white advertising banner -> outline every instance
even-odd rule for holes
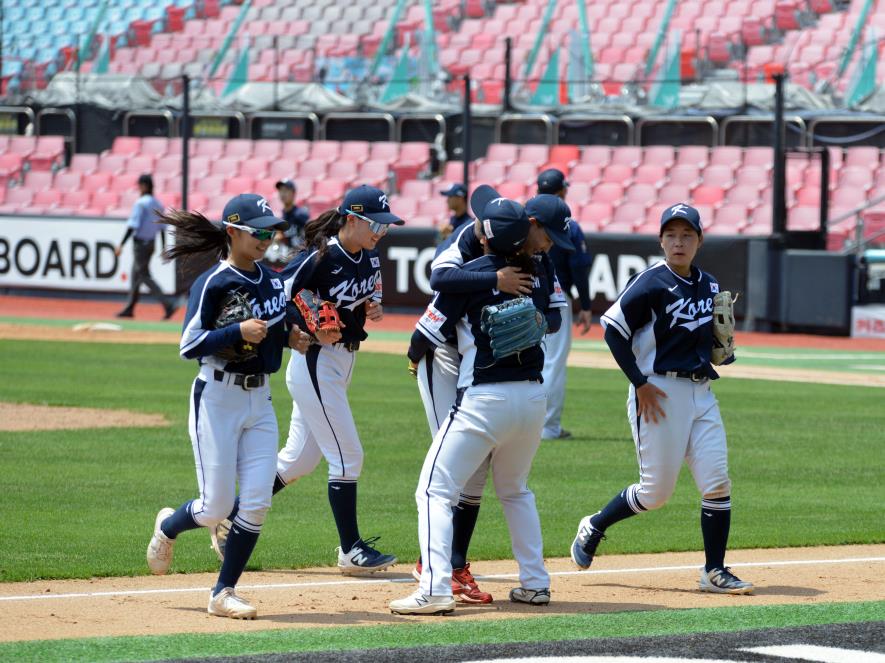
[[[118,258],[113,251],[125,233],[125,221],[91,218],[67,217],[51,218],[0,216],[0,287],[19,287],[110,292],[125,292],[129,291],[133,258],[133,240],[129,239]],[[158,236],[156,250],[150,264],[151,274],[164,293],[173,294],[175,287],[175,263],[164,263],[159,256],[160,244]]]
[[[852,329],[851,336],[857,338],[874,338],[885,339],[885,306],[873,305],[868,305],[864,306],[856,306],[852,308]]]

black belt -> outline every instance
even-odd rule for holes
[[[349,352],[355,352],[359,350],[361,342],[359,341],[352,341],[350,342],[340,342],[333,344],[343,348]]]
[[[688,379],[694,382],[702,382],[709,379],[709,376],[702,374],[689,371],[668,371],[666,372],[658,372],[657,375],[686,379]]]
[[[234,376],[233,385],[240,386],[245,390],[251,390],[265,386],[266,378],[266,374],[228,374]],[[223,382],[225,378],[225,372],[221,370],[214,370],[214,378],[216,381]]]

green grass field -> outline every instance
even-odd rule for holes
[[[158,508],[177,505],[196,496],[196,477],[186,425],[189,389],[197,364],[178,359],[174,346],[5,341],[0,352],[0,401],[134,410],[164,414],[173,424],[165,429],[104,429],[0,434],[0,463],[4,474],[0,516],[7,526],[0,540],[0,581],[147,574],[144,552]],[[732,379],[716,384],[729,439],[734,508],[731,545],[739,548],[885,542],[882,424],[882,391],[877,389]],[[572,440],[543,443],[529,482],[536,494],[544,530],[546,556],[565,556],[580,517],[601,507],[615,491],[636,480],[637,469],[625,413],[626,381],[618,371],[571,369],[564,425],[576,434]],[[360,520],[363,536],[381,535],[380,548],[407,561],[417,556],[417,529],[413,490],[430,439],[415,383],[406,374],[401,357],[360,352],[350,397],[367,456],[360,484]],[[277,495],[249,569],[333,565],[337,539],[326,497],[324,464],[314,473]],[[701,550],[697,494],[687,469],[668,508],[620,523],[603,546],[606,553]],[[485,500],[471,552],[473,560],[511,557],[507,528],[496,499]],[[172,570],[179,572],[210,571],[218,568],[204,531],[181,536]],[[273,390],[281,431],[287,430],[291,405],[281,372],[274,377]]]

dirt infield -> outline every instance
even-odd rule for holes
[[[66,407],[5,403],[0,401],[0,432],[59,430],[99,428],[118,428],[163,427],[170,424],[162,415],[140,413],[124,410]]]
[[[387,603],[415,589],[409,567],[401,565],[388,572],[365,579],[343,577],[335,568],[246,572],[238,590],[259,609],[259,619],[250,623],[212,617],[205,612],[209,589],[216,577],[209,574],[14,583],[0,585],[0,603],[5,618],[0,641],[13,641],[78,637],[186,633],[245,632],[268,629],[403,623],[444,619],[470,620],[533,617],[539,615],[679,609],[738,605],[799,604],[885,600],[885,584],[868,581],[885,571],[885,545],[857,545],[851,546],[730,551],[728,560],[740,576],[755,583],[758,591],[753,596],[732,596],[701,593],[696,590],[701,552],[598,556],[591,571],[579,573],[568,559],[547,559],[553,602],[546,609],[510,603],[507,599],[509,588],[518,585],[513,561],[477,562],[473,566],[484,587],[497,598],[488,606],[459,606],[452,617],[404,617],[390,614]]]

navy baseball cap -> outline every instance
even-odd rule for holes
[[[538,193],[554,194],[570,185],[567,181],[563,172],[555,168],[545,170],[540,173],[537,180]]]
[[[341,205],[337,209],[338,214],[344,215],[354,213],[377,223],[402,225],[406,222],[391,212],[387,195],[380,189],[366,185],[361,185],[347,192]]]
[[[276,181],[275,188],[278,190],[283,187],[295,191],[297,188],[296,184],[293,179],[288,178]]]
[[[470,200],[470,206],[476,218],[480,220],[483,233],[492,249],[497,252],[510,253],[520,248],[526,241],[531,223],[524,207],[515,201],[503,197],[489,185],[480,185],[473,193]]]
[[[224,208],[221,219],[223,223],[246,226],[257,229],[264,229],[273,228],[279,230],[284,230],[288,228],[288,222],[275,216],[268,201],[262,196],[255,194],[240,194],[228,201]]]
[[[466,187],[461,183],[452,183],[449,188],[441,192],[442,196],[453,197],[462,197],[467,198],[468,192]]]
[[[675,219],[682,219],[689,223],[697,233],[702,234],[702,226],[699,212],[695,208],[683,203],[680,203],[667,208],[662,214],[660,226],[662,230],[667,223]]]
[[[575,247],[569,236],[569,222],[571,218],[571,210],[564,200],[552,194],[540,194],[526,201],[525,209],[528,216],[536,219],[556,246],[568,252],[575,252]]]

